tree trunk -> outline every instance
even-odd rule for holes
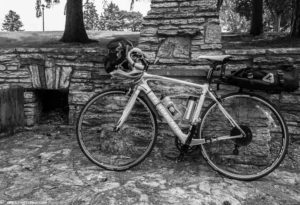
[[[252,12],[252,16],[251,25],[250,34],[255,36],[259,35],[263,33],[263,0],[252,0],[253,9]]]
[[[217,3],[217,10],[220,11],[220,9],[223,3],[223,0],[218,0]]]
[[[66,19],[65,29],[64,32],[63,36],[61,40],[63,42],[76,42],[87,43],[92,41],[88,38],[88,37],[85,29],[83,19],[82,0],[67,0]]]
[[[300,37],[300,1],[298,0],[294,0],[293,5],[294,3],[293,8],[294,8],[293,12],[292,21],[291,36],[294,37]]]
[[[281,24],[282,14],[277,14],[276,16],[275,14],[274,21],[274,31],[276,32],[280,32],[281,28],[280,30],[281,26]]]

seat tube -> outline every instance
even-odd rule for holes
[[[136,89],[131,96],[126,106],[125,107],[121,117],[120,118],[116,125],[115,130],[118,131],[122,126],[127,119],[127,118],[129,115],[135,103],[140,92],[140,89]]]
[[[206,95],[208,91],[208,85],[204,87],[201,94],[200,93],[200,97],[198,103],[196,107],[193,115],[192,124],[195,125],[201,121],[200,116],[201,111],[206,97]]]

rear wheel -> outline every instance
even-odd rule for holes
[[[276,108],[269,102],[265,99],[259,96],[251,94],[242,94],[239,93],[226,96],[221,99],[222,104],[225,109],[238,124],[247,136],[242,138],[211,142],[201,145],[203,155],[211,167],[222,174],[231,178],[242,180],[252,180],[257,179],[266,175],[273,171],[282,161],[287,151],[289,140],[287,127],[283,118]],[[209,140],[217,137],[230,135],[235,136],[241,134],[239,129],[233,127],[221,111],[216,103],[212,103],[207,109],[203,115],[200,127],[200,137]]]
[[[125,170],[137,165],[144,160],[147,155],[151,152],[157,137],[157,124],[155,116],[142,98],[138,97],[136,102],[132,110],[127,119],[119,131],[115,131],[114,129],[123,112],[124,109],[127,104],[130,97],[124,90],[109,90],[101,93],[91,99],[82,110],[78,119],[77,126],[77,138],[80,146],[83,152],[92,162],[101,167],[108,170]]]

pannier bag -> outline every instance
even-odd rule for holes
[[[111,41],[107,44],[108,53],[105,59],[104,60],[104,64],[106,72],[109,73],[116,69],[120,68],[121,66],[123,70],[128,70],[130,69],[126,58],[127,52],[129,50],[133,47],[133,43],[128,40],[122,37],[118,38],[117,38]]]
[[[269,70],[257,68],[247,68],[236,71],[226,78],[226,83],[251,90],[260,90],[272,92],[279,92],[284,91],[291,92],[296,91],[299,87],[299,76],[296,68],[289,66],[282,66],[275,70]]]

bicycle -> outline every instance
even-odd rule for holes
[[[132,67],[133,71],[127,72],[120,69],[113,71],[111,75],[133,80],[133,85],[128,89],[114,89],[98,93],[88,101],[81,111],[77,123],[76,131],[79,144],[82,151],[91,162],[107,170],[122,171],[134,167],[143,161],[151,152],[155,144],[157,136],[157,119],[164,119],[177,138],[177,146],[180,151],[179,159],[196,147],[200,147],[202,155],[211,167],[218,172],[230,178],[241,180],[254,180],[267,175],[279,166],[287,152],[289,139],[287,126],[282,116],[275,106],[266,99],[254,93],[241,91],[220,97],[216,93],[211,87],[213,80],[213,72],[221,70],[220,79],[224,78],[226,64],[230,59],[229,55],[215,56],[200,56],[198,57],[213,62],[207,76],[208,82],[202,84],[198,84],[181,80],[147,73],[147,66],[135,62],[137,55],[141,58],[145,56],[141,50],[136,47],[127,52],[127,60]],[[178,113],[178,109],[168,97],[158,98],[147,83],[152,80],[170,82],[202,89],[198,95],[191,95],[183,94],[187,100],[186,112],[180,117],[188,123],[188,133],[184,133],[179,126],[179,121],[175,117]],[[202,112],[203,105],[207,96],[212,100],[209,106]]]

